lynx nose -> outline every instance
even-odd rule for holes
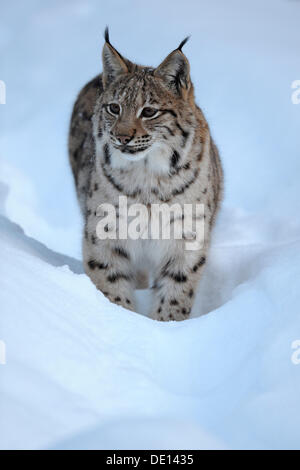
[[[116,137],[121,143],[121,144],[125,145],[129,143],[132,140],[133,136],[132,134],[132,136],[126,135],[117,135]]]

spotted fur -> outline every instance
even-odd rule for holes
[[[211,137],[208,125],[201,110],[195,103],[193,86],[190,77],[188,60],[181,50],[185,41],[156,68],[140,66],[127,60],[111,45],[107,30],[103,52],[103,73],[88,83],[80,93],[73,110],[69,139],[69,152],[78,198],[84,218],[83,257],[86,272],[95,284],[111,301],[135,311],[134,289],[140,285],[145,288],[150,278],[153,292],[152,317],[160,321],[181,320],[189,318],[197,285],[205,266],[211,231],[219,208],[223,189],[223,174],[218,151]],[[96,235],[96,226],[99,220],[97,209],[98,205],[109,202],[117,207],[119,197],[126,195],[130,204],[141,203],[150,208],[151,204],[163,203],[168,204],[204,203],[205,207],[205,241],[202,250],[186,251],[184,240],[100,240]],[[148,117],[154,110],[158,110],[156,116]],[[104,230],[108,233],[113,229],[107,225]]]

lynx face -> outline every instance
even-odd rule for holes
[[[123,58],[111,45],[108,39],[103,48],[103,79],[104,91],[96,108],[94,132],[95,140],[105,141],[110,146],[110,153],[131,161],[136,161],[159,151],[162,158],[170,159],[171,152],[178,148],[185,152],[184,148],[192,134],[192,129],[196,127],[195,106],[192,86],[189,74],[189,64],[181,49],[182,45],[168,56],[159,67],[155,68],[138,66]]]
[[[189,107],[181,97],[175,98],[166,88],[162,80],[153,76],[153,72],[149,68],[121,78],[111,87],[105,93],[103,97],[103,120],[101,124],[103,128],[103,133],[107,133],[112,146],[125,154],[138,156],[142,151],[145,155],[153,145],[164,145],[167,140],[176,142],[176,133],[179,129],[176,125],[177,120],[176,109],[180,107],[188,113]]]

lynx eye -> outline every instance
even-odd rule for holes
[[[118,104],[114,103],[110,103],[108,106],[108,110],[111,114],[115,115],[119,115],[120,111],[120,106]]]
[[[154,108],[150,107],[144,107],[141,113],[141,117],[150,118],[155,116],[158,112],[158,110]]]

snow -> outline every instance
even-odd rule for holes
[[[292,83],[300,78],[298,54],[300,2],[270,0],[245,2],[216,0],[188,1],[185,9],[178,0],[145,4],[136,0],[130,2],[85,0],[28,1],[24,4],[16,0],[2,5],[0,23],[1,78],[7,86],[6,105],[0,105],[0,258],[0,341],[6,348],[6,365],[0,365],[0,447],[6,449],[85,448],[198,449],[300,449],[300,387],[300,301],[299,140],[300,106],[292,103]],[[84,275],[80,258],[81,221],[68,165],[66,147],[68,121],[75,96],[82,85],[100,70],[101,35],[106,24],[110,25],[112,42],[128,57],[142,63],[156,64],[189,33],[193,36],[184,49],[191,62],[197,98],[207,116],[221,153],[226,175],[226,193],[223,208],[216,229],[205,275],[200,284],[191,319],[180,323],[157,323],[146,316],[150,292],[139,292],[140,313],[133,313],[110,303]]]

